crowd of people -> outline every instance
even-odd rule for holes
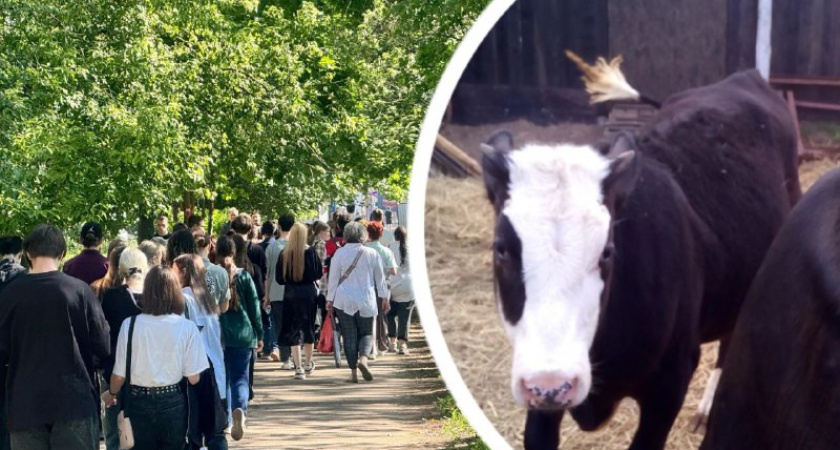
[[[85,222],[78,237],[84,250],[63,263],[68,249],[62,230],[49,224],[38,225],[26,237],[0,236],[0,400],[0,449],[96,449],[101,436],[108,450],[117,450],[131,434],[134,449],[228,449],[228,439],[239,440],[245,436],[249,402],[254,398],[254,365],[257,358],[278,363],[278,370],[291,370],[293,380],[303,380],[316,374],[315,345],[326,322],[337,325],[350,373],[347,382],[372,381],[374,375],[369,363],[383,353],[408,354],[408,330],[414,305],[405,228],[386,229],[383,211],[376,209],[366,221],[339,210],[328,222],[299,223],[292,214],[282,214],[277,221],[260,221],[259,213],[241,214],[233,207],[216,237],[207,231],[202,217],[194,215],[170,229],[167,216],[157,217],[154,236],[134,246],[120,238],[110,241],[103,255],[104,229],[96,222]]]

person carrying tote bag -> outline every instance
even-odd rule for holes
[[[109,391],[103,394],[103,400],[107,407],[114,407],[117,395],[123,396],[122,403],[126,406],[122,417],[125,445],[130,444],[127,431],[129,427],[133,432],[134,450],[183,450],[186,443],[188,413],[186,399],[179,382],[186,377],[189,384],[195,385],[199,381],[201,373],[209,367],[203,343],[198,329],[194,323],[181,316],[185,308],[185,302],[176,276],[170,268],[153,267],[144,281],[143,313],[123,322],[117,342],[115,361]],[[130,363],[128,358],[129,340],[133,322]]]

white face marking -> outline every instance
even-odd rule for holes
[[[520,404],[526,405],[518,386],[521,379],[547,373],[561,374],[570,378],[577,377],[580,386],[570,404],[575,407],[585,399],[591,386],[591,370],[589,354],[597,326],[603,284],[598,263],[608,238],[610,215],[603,203],[602,181],[609,171],[609,161],[591,147],[570,145],[545,146],[531,145],[509,154],[510,183],[509,198],[502,211],[508,218],[522,243],[523,281],[526,295],[522,317],[515,325],[505,322],[505,327],[514,349],[512,379],[513,395]]]

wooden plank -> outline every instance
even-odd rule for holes
[[[785,96],[787,100],[788,106],[793,118],[798,148],[797,152],[798,156],[803,155],[804,151],[804,147],[802,143],[800,130],[798,116],[796,108],[796,102],[793,91],[787,91]]]
[[[794,104],[798,107],[816,109],[826,110],[833,111],[840,111],[840,104],[820,102],[804,101],[797,100]]]
[[[817,86],[825,86],[840,87],[840,78],[829,77],[787,76],[770,76],[770,84],[794,85]]]
[[[475,160],[454,144],[443,136],[438,133],[436,140],[436,146],[446,153],[447,155],[455,160],[467,170],[474,175],[480,175],[483,173],[481,167],[476,160]]]

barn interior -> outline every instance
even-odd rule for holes
[[[638,129],[656,113],[648,106],[626,102],[595,107],[589,104],[578,70],[562,54],[569,48],[590,62],[599,56],[624,55],[622,70],[633,87],[660,101],[681,90],[713,83],[734,72],[755,66],[758,0],[712,0],[708,2],[577,0],[518,0],[485,39],[460,80],[443,121],[435,147],[426,196],[426,255],[433,298],[444,336],[464,380],[488,418],[514,448],[521,448],[526,410],[514,404],[509,387],[511,351],[495,307],[491,266],[492,214],[480,176],[480,144],[499,128],[513,132],[515,142],[568,142],[582,144],[595,142],[623,129]],[[805,190],[840,160],[840,3],[827,0],[773,0],[770,83],[787,102],[800,132],[800,180]],[[633,400],[625,400],[607,426],[596,432],[583,432],[567,417],[561,431],[563,449],[626,450],[638,424],[638,408]],[[698,449],[703,435],[691,429],[691,422],[717,356],[717,342],[704,345],[702,358],[666,445],[669,450]]]

